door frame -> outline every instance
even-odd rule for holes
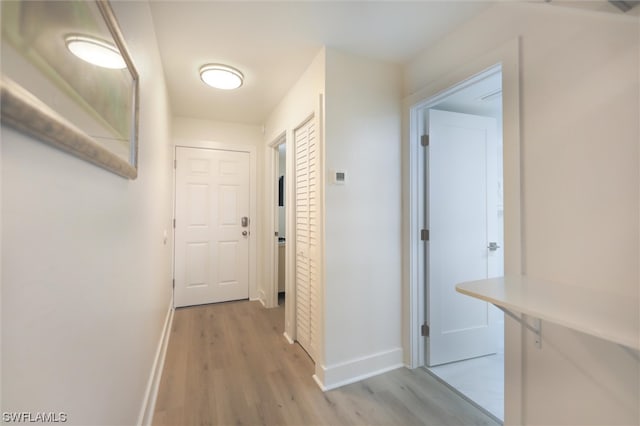
[[[287,132],[283,132],[275,138],[272,142],[268,144],[267,154],[266,154],[268,166],[267,174],[270,178],[271,185],[267,185],[267,202],[271,207],[266,215],[268,226],[268,246],[266,260],[268,267],[268,280],[271,284],[266,286],[266,296],[263,298],[265,307],[270,308],[274,308],[278,306],[278,241],[274,237],[279,228],[278,219],[279,215],[278,206],[279,151],[279,146],[284,144],[288,152],[288,144]],[[285,223],[286,235],[288,235],[288,226],[289,208],[288,203],[285,206],[285,214],[286,218]],[[288,191],[288,166],[285,164],[285,190]],[[288,292],[287,275],[285,270],[285,294]],[[288,199],[287,194],[285,194],[285,199]],[[289,257],[285,252],[285,258]]]
[[[294,140],[294,129],[287,129],[281,133],[266,146],[265,161],[267,183],[265,184],[266,212],[266,225],[265,270],[266,282],[264,287],[266,295],[261,299],[265,308],[276,308],[278,304],[278,244],[274,237],[278,229],[278,208],[277,204],[278,190],[279,153],[278,146],[284,143],[286,148],[285,183],[285,229],[287,242],[285,248],[285,291],[287,303],[285,303],[285,321],[283,335],[289,344],[295,343],[296,335],[296,323],[295,319],[296,309],[295,266],[295,224],[293,219],[295,215],[295,206],[293,202],[295,196],[293,178],[295,173],[294,154],[294,144],[289,142]]]
[[[425,318],[425,244],[419,239],[425,216],[425,184],[422,174],[424,170],[424,157],[420,148],[421,124],[419,114],[423,109],[434,105],[454,92],[478,81],[498,67],[502,69],[504,208],[504,259],[505,275],[518,275],[526,273],[522,257],[523,241],[521,197],[520,84],[519,56],[520,40],[516,38],[472,61],[455,68],[416,93],[406,98],[403,103],[403,156],[404,204],[405,218],[403,226],[404,246],[404,274],[405,290],[403,296],[405,309],[403,321],[405,364],[410,368],[424,366],[424,339],[420,335],[420,328]],[[522,424],[522,326],[510,318],[505,318],[505,336],[513,336],[509,345],[505,345],[505,370],[511,373],[505,377],[505,424]]]
[[[261,299],[266,308],[274,308],[278,306],[278,241],[274,238],[278,228],[278,209],[277,202],[278,192],[279,154],[278,147],[285,143],[286,153],[285,178],[285,207],[285,233],[287,240],[285,248],[285,293],[288,301],[285,305],[285,321],[283,334],[288,343],[293,344],[296,337],[295,310],[295,299],[296,295],[294,277],[295,277],[294,260],[295,229],[292,218],[296,215],[292,201],[294,196],[292,178],[294,170],[292,147],[289,141],[293,140],[293,130],[288,129],[279,134],[275,139],[268,144],[265,155],[266,163],[266,173],[267,181],[265,189],[266,205],[266,222],[267,226],[266,235],[265,262],[266,275],[265,296]]]
[[[257,241],[259,238],[258,232],[257,199],[257,175],[256,171],[257,159],[257,150],[255,146],[234,144],[213,141],[191,140],[179,140],[174,143],[173,150],[173,163],[172,167],[173,175],[173,219],[176,220],[176,192],[177,188],[176,175],[176,168],[177,148],[194,148],[223,151],[242,152],[249,154],[249,212],[250,216],[249,227],[250,236],[249,241],[249,300],[258,300],[257,277]],[[173,251],[172,274],[175,283],[175,244],[173,244]],[[174,243],[176,230],[173,226],[172,233]],[[175,309],[175,300],[173,303]]]

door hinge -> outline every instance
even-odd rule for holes
[[[430,328],[428,324],[424,323],[421,327],[421,336],[425,337],[429,337],[430,333]]]
[[[174,217],[173,222],[173,227],[175,230],[176,226],[176,220]]]
[[[429,230],[427,229],[422,229],[421,232],[420,237],[422,241],[429,241]]]
[[[175,289],[175,279],[173,279],[172,282],[172,288]]]
[[[174,169],[177,169],[177,160],[178,159],[174,160]]]
[[[427,134],[421,136],[421,146],[425,147],[428,146],[429,146],[429,135]]]

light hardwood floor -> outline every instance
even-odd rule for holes
[[[176,310],[153,420],[154,425],[499,425],[495,421],[444,386],[422,369],[410,370],[402,368],[337,389],[323,393],[313,381],[314,364],[300,345],[288,345],[283,336],[284,308],[266,309],[258,302],[242,301],[186,308]]]

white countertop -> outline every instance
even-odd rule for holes
[[[486,301],[515,313],[521,313],[604,339],[640,351],[640,303],[637,297],[623,297],[606,291],[583,288],[550,282],[523,276],[511,276],[461,283],[456,286],[457,292]]]

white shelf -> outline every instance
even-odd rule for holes
[[[524,276],[512,276],[462,283],[457,285],[456,290],[460,293],[486,301],[506,310],[522,313],[531,317],[554,323],[640,351],[640,304],[637,297],[622,297],[606,291],[582,288],[535,279]]]

